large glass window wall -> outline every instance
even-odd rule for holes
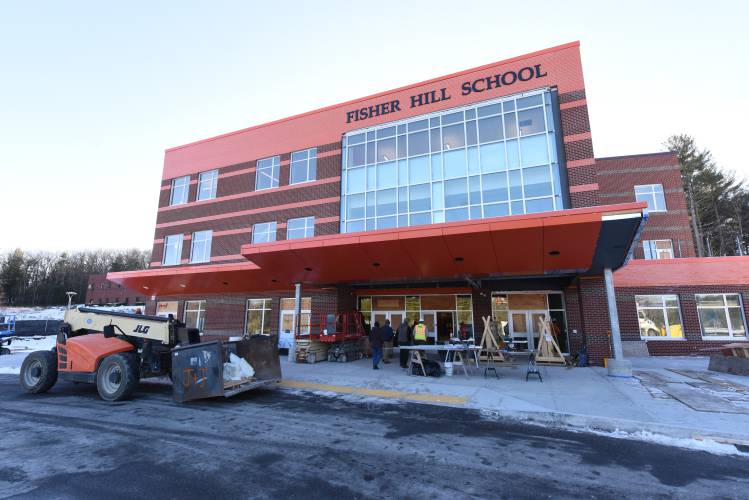
[[[558,210],[564,209],[550,90],[539,90],[348,133],[343,140],[343,152],[341,232],[350,232]]]

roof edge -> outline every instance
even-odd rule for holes
[[[567,43],[498,61],[426,80],[347,101],[331,105],[283,118],[207,138],[172,147],[165,150],[165,154],[174,151],[183,149],[254,130],[326,111],[380,97],[393,93],[402,91],[454,77],[478,71],[499,65],[506,64],[574,47],[579,47],[580,40]]]

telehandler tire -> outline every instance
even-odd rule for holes
[[[57,362],[57,357],[55,351],[36,351],[28,355],[23,361],[20,373],[20,382],[25,391],[32,394],[43,393],[49,390],[56,382],[58,377]]]
[[[139,371],[135,356],[132,354],[124,353],[108,356],[102,361],[97,371],[96,381],[98,393],[102,399],[112,402],[128,399],[136,389],[139,383]]]

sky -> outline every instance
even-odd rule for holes
[[[749,81],[749,1],[558,1],[512,2],[400,1],[230,2],[222,1],[34,2],[6,0],[0,4],[0,248],[53,251],[101,248],[151,248],[164,154],[167,148],[579,39],[596,157],[663,151],[663,143],[671,134],[686,133],[711,150],[718,165],[749,180],[749,164],[744,153],[749,102],[744,84]]]

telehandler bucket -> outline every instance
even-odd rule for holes
[[[174,401],[181,402],[221,396],[229,397],[239,393],[280,382],[282,377],[276,336],[256,335],[239,341],[217,341],[201,343],[174,348],[171,352],[173,389]],[[224,380],[224,363],[228,363],[232,353],[248,362],[254,370],[254,376],[237,380]]]

